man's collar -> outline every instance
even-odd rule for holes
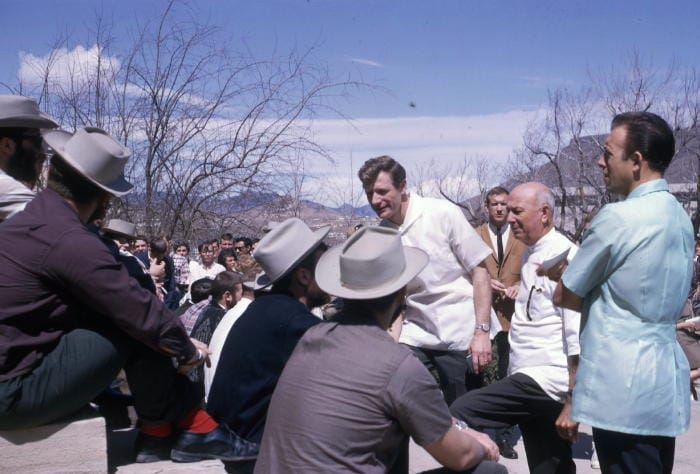
[[[500,230],[501,235],[505,234],[507,233],[509,228],[509,224],[506,222],[501,225]],[[499,228],[497,227],[489,221],[488,225],[492,232],[496,235],[498,235],[498,230]]]
[[[641,184],[636,187],[626,198],[627,199],[639,197],[648,194],[655,192],[664,191],[669,191],[669,187],[667,181],[663,178],[658,179],[654,179]]]

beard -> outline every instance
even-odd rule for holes
[[[31,189],[35,186],[40,175],[43,164],[45,160],[45,155],[32,149],[24,144],[19,144],[14,153],[9,159],[7,165],[6,173],[10,176],[19,181]]]

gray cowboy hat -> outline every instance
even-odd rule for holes
[[[404,246],[397,231],[389,228],[373,226],[360,228],[344,243],[330,249],[320,258],[315,271],[316,284],[326,293],[346,299],[357,300],[374,299],[394,293],[403,287],[423,270],[429,259],[427,253],[417,248]]]
[[[313,232],[302,220],[295,218],[289,218],[276,226],[259,241],[253,256],[264,271],[268,280],[261,286],[268,286],[283,277],[315,249],[328,234],[330,226],[323,227]]]
[[[250,289],[255,291],[260,290],[265,290],[270,284],[269,278],[267,276],[264,272],[260,272],[255,275],[253,280],[243,282],[243,285]]]
[[[119,219],[110,219],[107,224],[102,227],[103,232],[110,234],[114,234],[132,239],[135,239],[136,231],[136,225],[132,223]]]
[[[49,116],[40,111],[37,102],[32,98],[15,95],[0,95],[0,127],[5,128],[15,127],[20,128],[32,128],[45,129],[58,127],[58,124]]]
[[[72,135],[64,130],[48,131],[43,133],[44,139],[49,146],[74,170],[97,186],[115,196],[123,196],[132,190],[133,186],[125,180],[123,174],[125,166],[131,154],[129,149],[124,146],[104,131],[93,127],[79,129]]]

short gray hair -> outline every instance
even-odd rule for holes
[[[544,206],[545,204],[548,205],[553,214],[555,207],[555,197],[552,191],[548,187],[544,186],[537,191],[536,200],[536,204],[538,208]]]

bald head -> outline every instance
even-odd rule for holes
[[[554,196],[549,188],[542,183],[534,182],[529,182],[518,186],[511,191],[508,200],[508,208],[509,212],[508,221],[515,237],[528,245],[532,245],[553,228],[553,222]]]

